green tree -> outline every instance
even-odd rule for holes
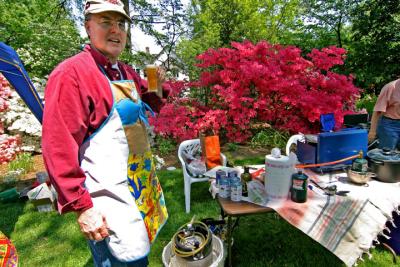
[[[132,0],[131,4],[134,11],[132,15],[133,23],[137,25],[145,33],[152,37],[157,45],[159,45],[162,49],[158,54],[150,55],[146,53],[138,53],[134,56],[136,65],[139,67],[143,67],[146,62],[158,60],[167,70],[176,74],[181,67],[182,69],[182,64],[176,55],[176,45],[178,41],[187,31],[185,27],[185,23],[187,16],[181,0],[160,0],[156,1],[138,0]]]
[[[228,47],[232,41],[238,41],[249,40],[255,43],[263,39],[267,40],[273,43],[277,43],[287,39],[294,30],[295,26],[299,21],[299,0],[192,0],[190,8],[188,12],[189,19],[190,34],[183,39],[178,46],[178,54],[184,63],[185,71],[192,78],[196,77],[197,73],[194,65],[196,61],[195,57],[209,48]]]
[[[308,50],[315,47],[320,48],[331,45],[335,45],[339,47],[345,47],[349,42],[349,26],[351,22],[350,12],[355,8],[358,2],[357,0],[305,0],[301,2],[304,14],[303,19],[304,23],[302,27],[304,31],[304,35],[298,35],[302,39],[295,44]]]
[[[366,92],[374,92],[378,93],[382,86],[390,81],[399,77],[400,73],[400,67],[398,60],[400,53],[400,2],[397,0],[364,0],[352,14],[353,19],[352,32],[352,47],[349,56],[350,70],[356,74],[357,82],[360,87],[369,89]]]
[[[42,77],[50,73],[53,68],[61,61],[79,51],[79,46],[81,42],[77,28],[74,22],[69,16],[67,11],[58,0],[37,0],[29,1],[25,0],[19,1],[12,1],[0,0],[0,40],[14,48],[22,59],[27,70],[32,76]]]

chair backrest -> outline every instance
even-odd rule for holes
[[[201,149],[200,140],[198,139],[193,139],[189,140],[186,140],[182,142],[179,146],[178,151],[178,156],[182,164],[183,165],[187,164],[188,157],[194,157],[197,153],[201,153]]]

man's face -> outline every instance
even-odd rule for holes
[[[123,16],[118,13],[114,12],[101,12],[103,13],[91,14],[89,20],[86,21],[85,24],[86,31],[90,38],[91,44],[108,58],[112,63],[116,63],[118,57],[122,52],[125,47],[126,43],[127,33],[126,20]]]

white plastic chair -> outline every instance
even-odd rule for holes
[[[187,160],[185,155],[193,155],[193,156],[197,153],[201,152],[201,147],[199,139],[192,139],[184,141],[179,145],[178,154],[179,159],[182,165],[183,174],[184,178],[184,183],[185,203],[186,213],[190,213],[190,204],[191,184],[197,182],[209,181],[209,177],[201,178],[194,177],[187,171]],[[226,156],[221,153],[221,162],[223,166],[226,166]]]

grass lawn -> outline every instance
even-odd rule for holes
[[[16,246],[19,256],[20,266],[24,267],[47,266],[69,266],[73,267],[86,266],[93,266],[89,250],[83,237],[79,231],[74,213],[61,216],[56,212],[38,213],[30,202],[20,202],[18,203],[0,204],[0,230],[10,238]],[[250,267],[263,266],[345,266],[340,260],[320,245],[273,213],[256,215],[241,218],[239,224],[234,233],[233,260],[234,266]],[[163,247],[168,243],[178,228],[190,220],[194,214],[199,219],[209,217],[217,218],[219,214],[218,203],[209,196],[207,183],[197,183],[192,185],[192,197],[191,214],[185,214],[184,209],[183,176],[180,169],[173,171],[159,171],[158,174],[162,184],[170,217],[152,248],[150,259],[150,266],[162,266],[161,256]],[[359,261],[358,267],[372,266],[393,266],[392,255],[387,251],[379,247],[372,250],[372,261],[365,255],[365,262]],[[242,161],[248,163],[258,163],[264,159]]]

